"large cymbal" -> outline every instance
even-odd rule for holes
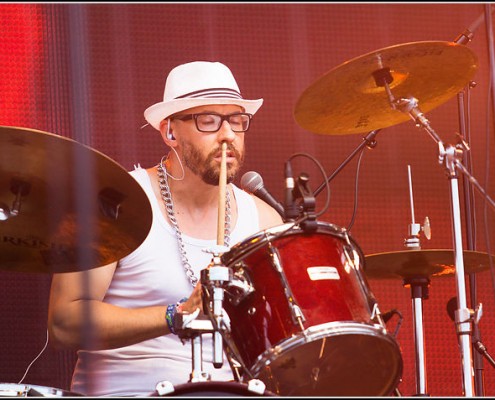
[[[447,250],[430,249],[426,250],[408,250],[384,253],[373,254],[365,256],[365,272],[368,278],[387,279],[401,279],[417,277],[431,277],[450,276],[455,274],[455,259],[453,250]],[[475,273],[487,270],[490,266],[490,258],[489,254],[475,251],[463,250],[464,270],[465,273]]]
[[[151,206],[145,193],[132,176],[122,167],[101,153],[70,139],[38,130],[2,126],[0,130],[0,202],[3,210],[15,210],[16,193],[21,194],[19,212],[5,220],[0,220],[0,269],[12,271],[51,273],[84,270],[108,264],[126,256],[143,242],[151,227]]]
[[[295,119],[301,127],[315,133],[333,135],[361,133],[388,127],[411,119],[407,113],[392,109],[385,87],[377,85],[372,73],[382,68],[389,68],[393,80],[389,85],[395,99],[412,96],[418,100],[418,108],[425,113],[444,103],[459,92],[472,78],[478,67],[477,56],[467,46],[443,41],[426,41],[397,45],[374,51],[346,62],[329,71],[307,88],[298,99],[295,109]]]

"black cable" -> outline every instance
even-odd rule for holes
[[[397,323],[395,331],[393,335],[394,338],[396,338],[403,321],[403,316],[401,312],[396,309],[393,309],[381,315],[382,320],[385,324],[394,316],[392,315],[396,315],[399,317],[399,321]]]
[[[357,214],[358,194],[358,188],[359,174],[360,166],[363,154],[364,154],[364,149],[363,147],[359,156],[356,171],[355,183],[354,198],[354,207],[353,212],[350,223],[349,224],[346,231],[350,232],[355,220],[355,218]]]
[[[397,323],[396,328],[393,335],[396,339],[397,336],[403,321],[403,317],[401,313],[398,310],[394,310],[395,312],[399,317],[399,321]]]

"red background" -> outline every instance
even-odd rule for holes
[[[247,159],[243,171],[256,170],[262,175],[265,185],[277,199],[283,199],[285,161],[295,153],[305,152],[317,159],[330,176],[361,142],[364,134],[340,135],[319,135],[300,128],[293,117],[295,105],[303,91],[325,73],[345,62],[380,48],[420,41],[453,41],[485,12],[484,4],[335,4],[329,3],[295,4],[207,4],[0,4],[0,125],[33,128],[69,137],[100,151],[128,170],[138,163],[145,167],[155,165],[167,150],[155,130],[145,126],[144,109],[162,98],[166,74],[175,65],[195,60],[218,60],[232,68],[245,98],[264,98],[265,102],[247,136]],[[449,185],[443,165],[438,164],[438,147],[425,131],[408,121],[382,130],[377,137],[377,147],[364,153],[359,170],[357,215],[351,233],[365,254],[405,250],[403,244],[411,220],[407,168],[411,164],[416,222],[428,216],[432,226],[432,240],[421,239],[423,249],[453,249]],[[1,272],[0,382],[18,382],[45,342],[49,275]],[[454,327],[446,312],[446,302],[457,293],[455,277],[432,278],[428,298],[423,302],[426,366],[428,393],[434,396],[462,396],[461,359]],[[478,57],[479,67],[474,78],[477,84],[470,97],[470,139],[473,174],[492,197],[495,197],[492,104],[488,101],[490,84],[489,37],[485,23],[481,20],[469,45]],[[368,279],[383,312],[395,308],[405,317],[397,337],[404,362],[403,380],[398,389],[405,395],[415,395],[415,353],[410,290],[399,280]],[[24,383],[68,389],[75,355],[49,347],[32,366]],[[330,207],[320,220],[346,227],[353,217],[357,156],[332,180]],[[484,310],[479,326],[483,343],[495,356],[495,310],[493,274],[488,270],[476,274],[476,295]],[[429,121],[445,143],[455,143],[459,125],[456,96],[428,113]],[[494,209],[485,209],[481,195],[475,194],[475,250],[494,253]],[[313,162],[299,158],[293,161],[295,173],[308,172],[314,190],[324,180]],[[495,370],[484,360],[484,394],[495,396]],[[467,249],[464,206],[461,199],[464,249]],[[323,208],[325,192],[317,197],[317,210]],[[465,187],[460,178],[461,198]],[[389,324],[391,332],[395,328],[393,319]],[[450,80],[446,69],[444,80]]]

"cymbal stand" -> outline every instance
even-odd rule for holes
[[[427,391],[426,364],[423,319],[423,300],[428,299],[428,289],[430,282],[429,276],[418,276],[414,277],[408,277],[403,280],[404,287],[410,286],[412,303],[415,350],[416,382],[416,396],[428,396]],[[415,221],[411,171],[410,165],[408,165],[409,188],[411,212],[411,223],[408,229],[409,236],[404,241],[405,246],[413,251],[421,249],[419,232],[423,230],[427,239],[431,239],[428,216],[425,219],[425,223],[423,227]]]
[[[223,364],[223,345],[222,336],[220,330],[226,326],[223,314],[224,283],[232,280],[232,272],[230,268],[224,266],[221,261],[220,254],[229,248],[225,246],[218,245],[211,249],[205,249],[206,252],[213,254],[213,259],[209,266],[201,271],[202,296],[204,309],[211,318],[198,317],[200,312],[199,307],[194,313],[179,312],[174,315],[173,324],[178,336],[182,340],[191,339],[192,363],[192,370],[190,375],[189,382],[203,382],[211,380],[211,375],[202,369],[202,333],[213,333],[213,364],[215,368],[221,368]],[[157,383],[157,389],[158,393],[168,393],[170,389],[171,383],[167,381]],[[210,292],[213,292],[213,311],[210,303]]]
[[[187,339],[191,340],[192,364],[192,370],[189,377],[189,382],[193,383],[202,382],[206,382],[211,380],[211,375],[202,369],[203,362],[202,357],[202,334],[205,333],[213,332],[213,327],[211,321],[202,317],[198,318],[200,310],[198,309],[192,313],[184,312],[178,312],[174,315],[173,324],[179,338],[183,341]],[[175,391],[173,383],[167,380],[158,382],[155,388],[158,396],[165,396]]]
[[[425,276],[422,277],[417,277],[405,278],[403,281],[405,287],[410,286],[412,303],[415,347],[416,383],[416,396],[430,396],[427,392],[426,365],[423,320],[423,314],[422,301],[428,299],[428,288],[431,280]]]
[[[471,310],[467,309],[466,296],[466,291],[464,273],[464,267],[460,213],[458,178],[456,168],[456,158],[463,152],[449,144],[446,148],[422,113],[418,111],[417,104],[417,100],[413,99],[410,101],[402,98],[398,103],[399,109],[403,108],[421,126],[426,129],[432,138],[437,142],[439,150],[439,162],[445,163],[446,171],[451,184],[450,190],[451,198],[451,211],[453,219],[453,232],[454,244],[455,270],[457,287],[458,307],[456,314],[457,333],[459,338],[461,353],[461,359],[463,375],[463,388],[465,396],[471,397],[474,396],[474,382],[473,367],[471,345]]]
[[[211,375],[207,372],[202,370],[202,333],[213,332],[211,321],[201,318],[197,318],[200,312],[199,307],[195,312],[191,313],[185,312],[178,312],[174,315],[173,324],[179,338],[183,341],[187,339],[191,339],[192,365],[192,370],[189,377],[189,382],[206,382],[211,380]],[[170,381],[159,381],[155,388],[159,396],[164,396],[175,391],[174,386]]]
[[[221,368],[223,364],[224,338],[225,337],[227,351],[226,355],[235,378],[238,382],[240,379],[239,369],[248,370],[235,352],[229,337],[230,329],[230,321],[224,313],[223,304],[225,288],[233,284],[234,278],[234,273],[232,269],[224,265],[221,258],[222,254],[229,250],[229,247],[222,245],[216,245],[215,247],[204,250],[213,255],[212,261],[206,269],[201,270],[201,280],[203,291],[203,307],[210,320],[213,334],[213,366],[216,368]],[[252,377],[247,383],[249,391],[261,395],[264,393],[266,387],[265,383]]]
[[[384,86],[392,108],[409,115],[418,127],[424,128],[433,140],[437,143],[439,151],[439,163],[445,163],[447,175],[450,180],[451,212],[453,219],[453,229],[455,270],[457,289],[458,308],[456,312],[456,321],[457,331],[461,353],[461,360],[463,379],[463,391],[465,396],[472,397],[474,393],[474,380],[471,341],[471,327],[470,323],[473,319],[474,311],[467,308],[466,299],[466,290],[464,278],[464,266],[462,242],[458,180],[457,169],[461,169],[463,173],[468,173],[459,160],[462,155],[462,146],[445,145],[431,126],[428,120],[418,107],[418,100],[412,97],[395,99],[388,85],[393,81],[389,68],[382,68],[376,71],[373,75],[378,86]]]

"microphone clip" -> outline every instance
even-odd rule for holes
[[[302,212],[306,218],[302,221],[301,226],[305,232],[315,232],[317,229],[316,213],[315,212],[316,202],[313,191],[309,187],[309,175],[303,172],[299,176],[296,181],[293,193],[294,193],[294,198],[296,203],[296,207],[302,209]]]

